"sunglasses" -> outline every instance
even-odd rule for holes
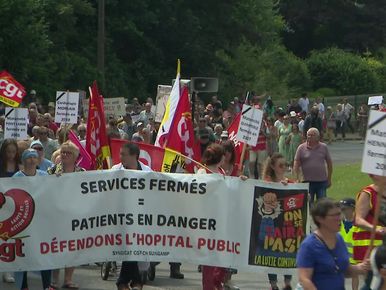
[[[43,151],[43,147],[34,147],[32,148],[38,151]]]

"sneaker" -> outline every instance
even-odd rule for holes
[[[8,283],[15,283],[15,278],[9,273],[4,273],[2,279],[3,277],[3,282]]]
[[[228,281],[228,282],[224,284],[224,289],[227,290],[240,290],[240,288],[238,286],[234,285],[232,281]]]
[[[272,290],[280,290],[279,287],[275,286],[270,288]]]
[[[289,285],[288,285],[284,287],[283,290],[292,290],[292,287]]]

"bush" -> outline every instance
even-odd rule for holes
[[[377,73],[373,70],[373,66],[368,63],[367,60],[355,54],[346,52],[336,48],[333,48],[321,51],[313,51],[306,62],[313,81],[314,90],[321,88],[331,88],[335,90],[337,94],[345,95],[346,94],[352,94],[375,93],[381,89],[381,83],[380,78]]]

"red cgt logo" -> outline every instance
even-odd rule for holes
[[[0,241],[3,240],[4,242],[0,243],[0,260],[6,262],[11,262],[15,260],[16,256],[23,257],[23,247],[24,245],[20,237],[14,237],[27,228],[31,222],[34,214],[35,208],[34,200],[32,198],[30,194],[23,190],[19,189],[11,189],[4,194],[0,192],[0,216],[9,216],[8,218],[0,221]],[[8,242],[10,239],[14,239],[14,242]]]

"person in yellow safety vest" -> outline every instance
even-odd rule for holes
[[[350,264],[357,264],[353,258],[353,227],[355,207],[355,200],[352,198],[345,198],[340,201],[340,205],[342,213],[342,221],[340,231],[342,237],[346,244],[349,254],[349,258]],[[358,290],[359,286],[359,281],[358,277],[352,277],[352,290]]]

